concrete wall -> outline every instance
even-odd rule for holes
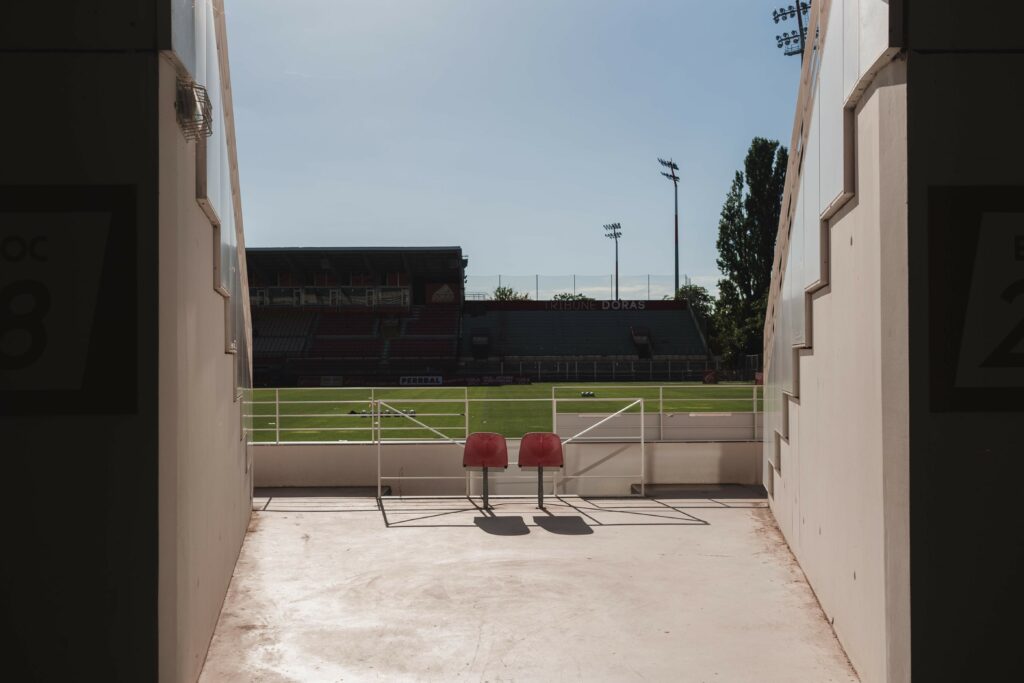
[[[853,665],[864,681],[909,681],[910,668],[909,500],[907,278],[907,92],[905,63],[892,43],[890,12],[897,15],[899,7],[874,0],[835,0],[816,4],[812,20],[820,27],[818,47],[807,55],[796,117],[766,330],[765,474],[771,505],[781,529],[817,595]]]
[[[879,76],[856,110],[857,198],[829,222],[830,286],[812,297],[813,347],[798,352],[800,398],[788,398],[788,439],[780,439],[779,466],[774,475],[772,507],[783,532],[863,681],[906,680],[909,616],[907,525],[907,376],[906,287],[905,78],[902,64],[894,64]]]
[[[254,444],[255,486],[377,486],[377,446],[372,444]],[[645,446],[645,483],[719,483],[760,484],[760,444],[756,442],[726,443],[650,443]],[[559,492],[586,495],[624,495],[630,493],[630,486],[641,481],[640,444],[606,442],[568,445],[565,452],[566,467],[559,475]],[[383,444],[381,452],[381,470],[384,475],[453,477],[449,480],[386,480],[395,495],[458,495],[466,492],[462,459],[462,447],[444,443]],[[532,494],[536,489],[536,470],[523,472],[513,465],[506,473],[494,472],[491,479],[494,492]],[[580,474],[604,476],[623,475],[623,478],[574,480],[564,478]],[[517,460],[519,440],[509,440],[509,461],[514,464]]]
[[[195,199],[196,144],[185,141],[174,118],[176,70],[167,57],[160,61],[160,341],[160,605],[160,681],[194,681],[198,677],[243,538],[251,509],[251,475],[235,381],[236,355],[224,353],[225,299],[213,289],[214,240],[211,224]]]
[[[989,1],[979,15],[950,0],[914,1],[908,17],[908,67],[909,302],[911,407],[910,426],[911,557],[913,670],[916,681],[998,681],[1019,679],[1024,666],[1018,619],[1024,607],[1024,538],[1019,499],[1010,492],[1024,477],[1024,348],[1018,335],[1024,328],[1024,137],[1021,133],[1024,91],[1020,86],[1024,65],[1024,4],[1016,0]]]
[[[173,51],[164,52],[159,61],[159,319],[160,341],[159,368],[159,680],[163,682],[194,681],[198,679],[251,514],[252,468],[242,416],[244,393],[249,383],[248,298],[241,275],[244,271],[243,241],[227,60],[226,32],[220,0],[173,4],[177,25],[194,26],[195,41],[177,31]],[[176,82],[180,78],[194,79],[209,88],[216,136],[199,141],[185,140],[175,117]],[[200,51],[199,61],[183,45]]]
[[[11,358],[12,347],[4,341],[0,365],[0,452],[5,462],[5,513],[0,519],[4,547],[0,570],[0,612],[6,628],[0,647],[5,681],[150,681],[157,671],[157,264],[157,73],[159,28],[153,1],[132,0],[86,3],[57,0],[44,3],[4,3],[0,15],[0,68],[6,76],[0,124],[5,133],[0,154],[0,241],[45,239],[41,258],[0,258],[0,292],[26,279],[48,294],[50,309],[31,336],[41,352],[36,358]]]

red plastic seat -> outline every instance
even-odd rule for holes
[[[520,468],[536,467],[538,472],[537,487],[537,505],[538,509],[544,509],[543,474],[544,467],[564,467],[564,462],[562,442],[559,436],[554,433],[533,432],[525,434],[522,438],[519,453],[518,464]]]
[[[463,467],[497,468],[508,469],[508,456],[506,440],[502,435],[496,433],[478,432],[469,435],[465,443],[463,461]]]
[[[520,446],[518,463],[520,467],[564,467],[562,442],[559,436],[554,433],[533,432],[525,434],[522,438]]]

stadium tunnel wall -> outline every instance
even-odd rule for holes
[[[0,422],[12,510],[1,522],[8,554],[0,569],[7,636],[1,645],[6,676],[11,680],[196,681],[251,513],[251,488],[239,396],[250,377],[244,271],[232,246],[242,244],[228,81],[200,77],[199,63],[226,77],[226,38],[221,0],[54,0],[50,2],[6,3],[0,23],[0,64],[13,97],[3,111],[6,135],[0,174],[0,238],[46,246],[31,257],[0,262],[0,290],[24,280],[34,281],[50,305],[38,326],[39,353],[12,370],[6,358],[0,373]],[[196,142],[186,142],[175,118],[176,80],[194,77],[212,93],[217,160],[215,204],[222,226],[216,246],[211,220],[197,203]],[[240,274],[225,281],[228,297],[214,290],[214,271]]]
[[[888,6],[879,0],[834,0],[813,4],[810,34],[819,36],[806,53],[779,234],[766,335],[765,449],[764,474],[772,513],[862,681],[902,683],[910,680],[909,496],[908,486],[907,181],[907,67],[890,35],[890,11],[897,13],[899,2]]]
[[[243,416],[244,394],[251,385],[250,325],[245,277],[244,249],[227,57],[227,39],[222,0],[176,1],[172,5],[173,49],[162,53],[158,62],[159,178],[159,587],[158,610],[160,682],[192,682],[199,677],[251,515],[252,471]],[[212,105],[213,135],[197,141],[186,140],[177,121],[175,107],[177,83],[183,77],[206,87]]]
[[[766,324],[765,479],[773,514],[863,682],[1008,680],[1024,667],[1015,629],[1006,627],[1024,608],[1024,550],[1016,498],[993,493],[1022,478],[1020,416],[1024,408],[1024,374],[1019,343],[1024,300],[1020,295],[1024,237],[1024,140],[1019,133],[1024,92],[1014,84],[1024,65],[1024,4],[1008,1],[988,3],[983,14],[969,13],[953,0],[834,0],[813,5],[810,34],[821,28],[821,42],[805,56]],[[982,504],[984,520],[950,506],[957,499]]]
[[[259,487],[309,487],[342,486],[377,487],[377,445],[371,443],[361,444],[283,443],[279,444],[253,444],[255,485]],[[738,484],[755,485],[761,483],[761,442],[704,442],[694,443],[652,442],[645,445],[645,484]],[[381,459],[383,475],[453,477],[446,480],[384,480],[394,495],[459,495],[465,493],[462,446],[444,442],[382,444]],[[571,443],[566,446],[564,475],[580,474],[623,477],[614,479],[566,480],[559,485],[559,493],[585,495],[629,495],[632,485],[640,482],[640,443],[602,441],[586,443]],[[532,495],[536,492],[536,470],[523,472],[513,465],[505,472],[491,472],[492,493]],[[510,464],[517,462],[519,439],[508,439]]]

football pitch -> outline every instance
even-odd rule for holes
[[[373,440],[373,400],[381,401],[381,437],[387,440],[408,439],[463,438],[467,431],[494,431],[513,439],[531,431],[552,431],[554,405],[559,413],[585,414],[597,417],[624,409],[639,414],[642,406],[629,404],[642,398],[644,413],[702,413],[750,413],[754,408],[755,385],[734,383],[704,385],[697,383],[656,384],[624,382],[588,385],[540,383],[525,385],[463,387],[305,388],[253,389],[246,411],[253,442],[364,442]],[[757,411],[762,410],[761,387],[757,387]],[[582,392],[594,393],[583,397]]]

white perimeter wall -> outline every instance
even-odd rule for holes
[[[176,123],[174,106],[176,71],[167,57],[160,59],[160,97],[159,312],[160,344],[159,377],[159,532],[159,680],[163,682],[194,681],[198,678],[248,523],[251,509],[251,475],[241,423],[241,401],[236,400],[236,355],[225,354],[225,299],[213,289],[214,238],[211,223],[196,201],[196,143],[186,143]]]
[[[253,444],[255,486],[377,486],[377,446],[373,444]],[[759,484],[761,474],[761,444],[757,442],[713,443],[646,443],[644,468],[646,483]],[[382,471],[384,475],[454,477],[449,480],[433,481],[421,480],[387,481],[394,495],[457,495],[465,493],[462,447],[445,443],[383,444],[381,454]],[[641,459],[639,443],[603,442],[566,445],[566,466],[560,475],[625,475],[615,479],[565,480],[559,487],[559,493],[587,495],[628,495],[632,484],[640,482]],[[512,465],[507,472],[493,472],[491,478],[494,494],[533,494],[536,490],[536,470],[520,471],[517,467],[519,440],[509,440],[509,460]],[[474,495],[479,493],[479,486],[473,488]]]

